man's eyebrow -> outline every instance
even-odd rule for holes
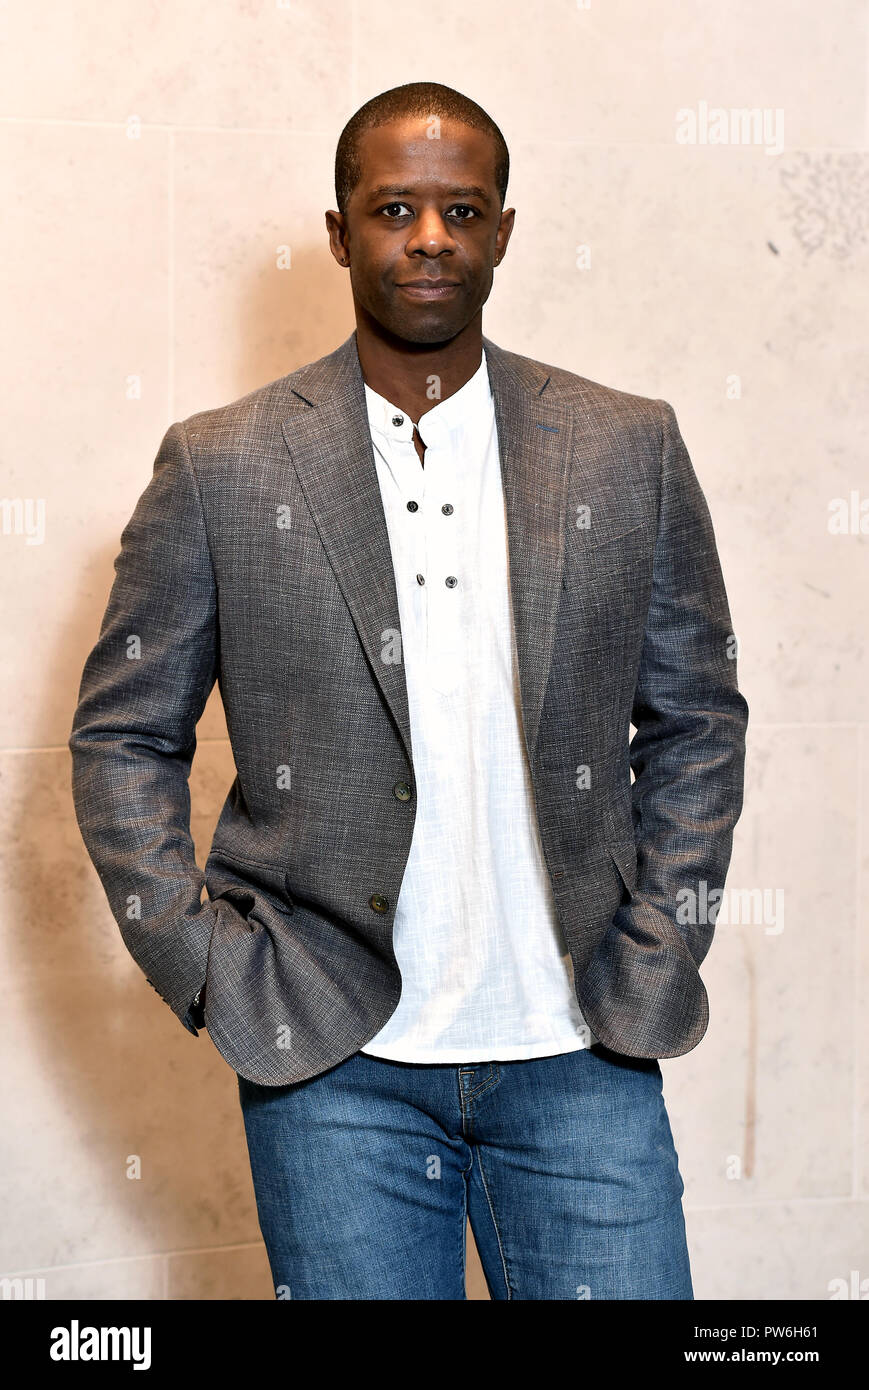
[[[415,190],[398,185],[387,184],[375,186],[367,195],[367,201],[374,201],[383,197],[402,197],[415,195]],[[475,197],[489,205],[493,202],[490,196],[483,187],[476,185],[466,185],[445,190],[444,197]]]

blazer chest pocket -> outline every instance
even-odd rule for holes
[[[572,587],[589,581],[604,582],[622,575],[642,574],[645,569],[650,573],[654,554],[654,537],[645,523],[641,522],[597,540],[592,531],[582,532],[569,536],[566,550],[564,572],[564,587]]]
[[[563,574],[562,611],[568,621],[578,625],[607,647],[621,637],[632,645],[642,633],[651,596],[654,553],[654,538],[647,525],[640,523],[595,545],[586,545],[588,533],[582,538],[571,536]]]

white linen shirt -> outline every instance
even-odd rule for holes
[[[411,849],[396,908],[392,939],[403,982],[399,1003],[392,1017],[361,1051],[394,1060],[428,1063],[518,1059],[554,1055],[590,1046],[596,1040],[583,1019],[574,993],[572,964],[557,918],[542,850],[524,738],[509,580],[506,515],[493,401],[484,351],[480,367],[463,387],[422,415],[416,425],[425,447],[424,468],[413,445],[413,423],[405,412],[365,385],[369,422],[394,567],[411,726],[416,814]]]

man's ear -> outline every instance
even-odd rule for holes
[[[327,210],[324,215],[328,234],[331,253],[338,264],[345,266],[349,263],[349,248],[347,244],[347,229],[346,220],[338,210]]]

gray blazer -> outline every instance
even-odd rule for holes
[[[175,1014],[196,1035],[191,1003],[205,980],[205,1026],[224,1059],[242,1076],[267,1086],[300,1082],[346,1059],[378,1033],[397,1005],[402,985],[392,943],[393,922],[415,821],[414,764],[391,551],[376,473],[355,332],[336,351],[223,407],[200,412],[167,429],[148,484],[124,530],[99,639],[86,660],[69,743],[77,821],[129,951]],[[723,888],[742,797],[746,703],[738,691],[729,612],[709,512],[669,403],[616,390],[512,353],[484,338],[494,399],[504,487],[524,729],[544,853],[585,1019],[605,1046],[637,1058],[672,1057],[693,1049],[708,1027],[708,1000],[698,969],[710,945],[715,922],[682,923],[677,893]],[[204,872],[196,865],[189,827],[189,787],[196,725],[215,680],[219,682],[237,774],[222,810]]]

